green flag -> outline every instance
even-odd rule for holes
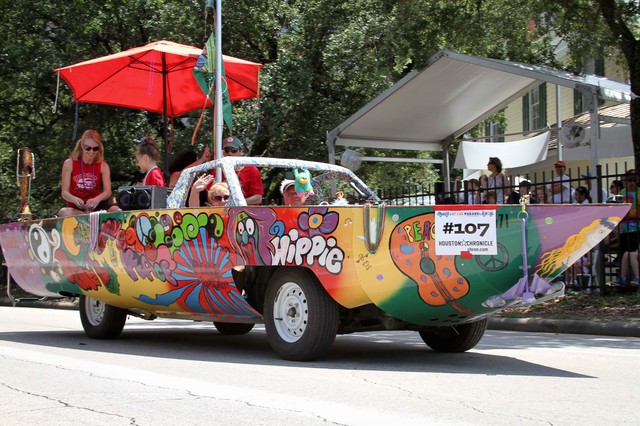
[[[194,75],[203,92],[209,96],[215,102],[214,98],[215,78],[215,64],[216,66],[215,55],[216,47],[215,40],[215,36],[212,32],[207,42],[194,67]],[[222,64],[221,75],[222,103],[222,107],[223,117],[226,124],[230,131],[233,131],[232,120],[232,107],[226,83],[226,78],[223,60]]]

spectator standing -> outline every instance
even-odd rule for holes
[[[487,191],[484,202],[482,203],[487,204],[497,204],[496,193],[496,191]]]
[[[581,175],[584,185],[588,190],[591,194],[592,187],[592,183],[596,177],[593,177],[590,172]],[[601,202],[605,202],[607,199],[607,192],[605,188],[601,188]],[[592,200],[592,202],[599,202],[599,200]]]
[[[590,192],[585,186],[579,186],[575,189],[574,194],[575,205],[576,204],[590,204],[592,201],[591,197]]]
[[[572,193],[573,191],[570,182],[570,177],[565,174],[566,170],[566,163],[563,161],[557,161],[554,165],[554,176],[552,179],[552,183],[547,186],[551,194],[550,202],[554,204],[567,203],[572,203]]]
[[[508,186],[507,179],[503,171],[501,160],[497,157],[490,157],[487,166],[490,173],[487,177],[488,186],[487,187],[489,191],[494,191],[496,194],[496,204],[504,204],[505,200],[504,190],[505,186]]]
[[[632,252],[624,252],[621,261],[621,276],[616,284],[621,285],[626,285],[626,281],[630,269],[633,277],[629,283],[630,287],[636,287],[640,286],[639,253],[637,250]],[[624,276],[624,280],[622,279]]]
[[[541,186],[537,186],[534,191],[534,195],[532,203],[537,204],[545,204],[549,203],[549,193],[545,186]]]
[[[481,174],[479,178],[479,181],[480,203],[484,203],[486,202],[486,198],[488,185],[488,180],[487,175]]]
[[[454,190],[457,194],[458,202],[462,203],[473,204],[481,204],[482,202],[481,198],[482,198],[480,190],[480,181],[474,178],[467,180],[467,188],[468,195],[466,195],[464,188],[460,186],[462,186],[462,176],[457,176],[454,185]]]
[[[610,189],[608,199],[607,197],[607,202],[620,202],[620,198],[621,198],[620,194],[622,190],[624,187],[623,182],[620,180],[613,180],[610,185]]]
[[[519,182],[518,192],[512,191],[511,195],[510,195],[508,203],[511,204],[520,204],[520,200],[523,195],[529,195],[531,190],[531,182],[527,180],[523,180]]]
[[[565,271],[565,281],[572,287],[582,288],[586,290],[586,282],[580,280],[584,277],[590,275],[591,263],[591,253],[589,252],[578,260]],[[578,186],[574,192],[574,196],[575,204],[591,204],[591,198],[589,190],[584,186]]]
[[[625,253],[638,251],[639,240],[638,239],[638,225],[639,221],[638,212],[638,203],[637,198],[638,194],[636,169],[629,169],[625,174],[625,187],[621,192],[623,203],[630,203],[631,207],[629,212],[621,222],[619,226],[619,250],[621,262],[621,275],[615,284],[621,286],[626,286],[629,267],[628,261],[623,261]],[[626,258],[629,259],[629,254]]]

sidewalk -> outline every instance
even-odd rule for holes
[[[488,330],[494,330],[553,333],[580,334],[631,337],[640,337],[640,322],[624,322],[618,321],[604,322],[581,320],[559,320],[536,318],[511,318],[491,317],[489,321]],[[15,307],[30,307],[77,310],[77,302],[65,300],[60,301],[48,300],[41,301],[37,300],[29,300],[18,303]],[[7,297],[0,297],[0,306],[12,306],[11,300]]]
[[[493,317],[489,319],[488,328],[492,330],[500,330],[553,333],[580,334],[632,337],[640,337],[640,322],[625,322],[617,321],[603,322],[584,320],[560,320],[536,318],[507,318]]]

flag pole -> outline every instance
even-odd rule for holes
[[[216,0],[215,17],[215,36],[216,40],[215,47],[215,59],[216,63],[215,72],[215,97],[214,101],[215,121],[215,138],[214,142],[215,146],[215,158],[218,159],[222,158],[222,144],[223,122],[222,99],[221,81],[222,59],[221,44],[222,46],[222,33],[221,4],[222,0]],[[218,167],[216,170],[216,182],[222,182],[222,170]]]

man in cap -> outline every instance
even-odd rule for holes
[[[295,188],[295,180],[284,179],[281,183],[280,188],[281,193],[283,196],[284,205],[289,206],[302,206],[306,200],[306,198],[304,195],[302,198],[297,195]]]
[[[554,165],[555,173],[554,177],[552,179],[552,183],[547,185],[547,187],[551,193],[551,203],[557,204],[562,203],[573,203],[573,190],[570,183],[570,177],[565,174],[566,170],[566,163],[563,161],[556,161]]]
[[[235,170],[241,185],[242,191],[248,205],[261,205],[264,192],[264,188],[261,174],[256,166],[248,165]],[[239,157],[244,155],[243,144],[238,138],[232,136],[223,140],[222,148],[224,156],[237,156]]]

